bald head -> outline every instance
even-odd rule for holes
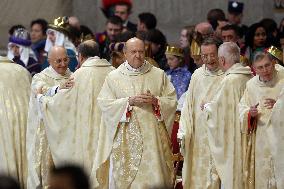
[[[127,46],[131,46],[136,45],[134,46],[139,45],[143,45],[144,47],[144,42],[140,39],[136,37],[135,37],[133,38],[132,38],[127,41],[126,41],[124,50],[125,50],[129,47]]]
[[[124,49],[124,52],[126,59],[130,65],[134,68],[138,68],[139,67],[144,63],[145,57],[145,49],[144,42],[141,40],[135,37],[130,39],[126,42]]]
[[[195,27],[195,31],[201,33],[203,37],[203,38],[207,38],[213,35],[214,31],[213,28],[210,23],[206,22],[202,22],[198,24]]]
[[[61,51],[65,51],[66,55],[67,53],[67,52],[65,48],[61,46],[55,46],[51,47],[49,52],[48,53],[48,59],[52,58],[52,57],[56,56],[57,53]]]
[[[48,61],[50,65],[58,74],[63,75],[65,74],[68,67],[69,61],[69,60],[66,49],[64,47],[60,46],[52,46],[48,54]]]
[[[72,16],[68,18],[68,21],[70,25],[78,29],[80,29],[80,23],[78,18],[74,16]]]

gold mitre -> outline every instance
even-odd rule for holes
[[[49,24],[48,27],[50,28],[58,31],[64,33],[64,34],[69,36],[70,34],[70,27],[68,19],[68,17],[64,16],[63,17],[59,17],[55,19],[54,19],[53,23]]]
[[[283,55],[282,51],[275,47],[276,46],[271,46],[267,51],[267,52],[276,58],[280,61],[283,62]]]
[[[190,47],[191,56],[197,56],[201,55],[201,47],[200,46],[195,39],[192,39],[192,41]]]
[[[176,56],[183,57],[184,55],[183,54],[183,50],[181,48],[174,46],[168,46],[167,45],[165,54],[173,55]]]
[[[241,62],[244,66],[248,66],[251,65],[251,64],[248,58],[242,55],[240,55],[240,64]]]

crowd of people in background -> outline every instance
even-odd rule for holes
[[[256,131],[250,126],[257,125],[260,129],[256,132],[262,132],[262,125],[273,123],[268,115],[258,122],[253,123],[258,117],[259,98],[267,96],[264,107],[272,109],[281,91],[281,81],[283,69],[284,31],[284,17],[279,24],[270,18],[263,18],[247,26],[242,23],[244,3],[230,0],[226,11],[216,8],[209,10],[207,14],[207,20],[183,27],[180,32],[179,41],[169,44],[167,38],[157,26],[159,22],[154,13],[144,12],[138,14],[138,24],[129,21],[129,17],[132,12],[132,2],[127,0],[118,1],[112,4],[104,1],[102,10],[106,18],[105,31],[94,33],[88,26],[82,25],[76,16],[64,16],[56,18],[50,22],[41,18],[31,21],[29,29],[21,25],[13,25],[9,31],[9,40],[6,59],[1,57],[2,62],[14,62],[29,71],[29,77],[23,76],[21,87],[31,88],[29,84],[32,80],[31,95],[26,94],[21,97],[27,101],[26,108],[20,111],[27,114],[16,122],[25,121],[28,125],[19,133],[21,141],[25,137],[25,157],[17,153],[17,163],[28,161],[27,165],[17,168],[18,184],[4,176],[0,176],[0,188],[12,189],[37,187],[55,189],[86,189],[96,185],[103,186],[107,185],[111,188],[138,187],[141,180],[137,180],[131,171],[127,172],[131,168],[126,165],[121,171],[114,162],[126,152],[115,147],[108,152],[103,151],[101,156],[91,162],[95,153],[101,153],[98,149],[109,149],[109,143],[96,145],[96,152],[88,152],[92,138],[98,130],[104,134],[104,129],[98,127],[96,131],[92,130],[87,118],[84,123],[77,120],[91,113],[102,116],[103,123],[115,124],[113,120],[120,122],[119,129],[126,123],[132,124],[132,108],[141,104],[152,104],[149,110],[145,105],[135,113],[136,119],[141,119],[142,115],[147,117],[147,124],[156,124],[155,119],[165,121],[165,128],[168,129],[167,121],[172,118],[170,135],[171,141],[170,149],[174,154],[178,154],[178,163],[182,158],[185,162],[182,174],[184,188],[204,188],[204,182],[214,188],[262,188],[266,183],[259,182],[254,178],[265,178],[260,174],[267,175],[270,168],[264,156],[260,162],[255,162],[249,157],[243,157],[235,151],[243,151],[224,139],[237,154],[236,157],[246,159],[246,165],[227,158],[233,154],[221,158],[217,148],[220,142],[213,137],[240,137],[233,142],[240,140],[246,147],[244,154],[255,153],[261,157],[258,141],[264,144],[263,148],[268,148],[266,143],[256,137],[261,134],[255,134],[254,138],[248,135]],[[222,120],[228,124],[234,124],[241,128],[237,123],[229,122],[235,119],[219,116],[223,112],[217,108],[228,106],[221,103],[221,98],[226,100],[230,95],[235,105],[227,107],[227,111],[244,119],[242,121],[249,124],[249,128],[243,132],[249,136],[245,139],[237,135],[238,131],[227,131],[217,119]],[[74,115],[71,119],[79,125],[87,123],[86,130],[87,134],[74,134],[78,129],[75,124],[72,132],[67,131],[68,122],[56,122],[56,116],[62,115],[58,106],[67,108],[62,110]],[[98,97],[98,101],[91,99],[83,103],[73,104],[77,111],[88,103],[100,107],[101,112],[94,107],[80,113],[71,111],[72,107],[58,99],[72,99],[81,102],[79,96],[85,98]],[[131,140],[131,131],[118,130],[115,136],[114,144],[121,145],[118,140],[129,140],[135,144],[130,149],[136,147],[138,152],[141,138],[137,137],[135,142]],[[233,172],[239,166],[247,169],[245,186],[239,186],[237,182],[242,180],[227,170],[229,166],[221,160],[231,161]],[[107,170],[113,169],[107,180],[92,180],[91,176],[99,178],[104,173],[100,172],[107,153],[111,153],[112,160]],[[56,150],[57,146],[65,145],[66,141],[78,144],[74,149],[84,146],[80,157],[64,150]],[[80,164],[80,158],[84,160],[84,170],[73,165],[59,166],[61,153]],[[220,129],[215,132],[207,131],[202,128],[204,120],[199,117],[206,115],[208,128],[214,129],[214,124],[225,130],[223,134],[217,134]],[[157,151],[164,151],[163,162],[169,163],[167,144],[157,144]],[[176,164],[175,170],[169,170],[169,175],[163,173],[165,178],[172,179],[171,171],[174,171],[174,179],[178,178],[182,168],[181,164]],[[159,165],[164,166],[149,149],[151,145],[144,141],[145,151],[153,157],[152,161]],[[56,138],[55,132],[68,134],[76,139],[61,141],[66,135]],[[228,90],[230,82],[242,83],[233,95],[234,89]],[[96,83],[83,78],[95,73],[105,73],[100,77],[93,76]],[[273,188],[278,176],[283,174],[276,171],[275,175],[267,188]],[[100,72],[86,72],[87,67],[105,67]],[[163,131],[158,129],[152,132],[160,132],[160,136],[152,135],[159,140],[165,140]],[[138,169],[132,152],[128,152],[133,155],[127,163]],[[141,164],[147,173],[147,160],[140,156]],[[263,161],[266,171],[258,169],[252,173],[252,166],[260,167]],[[279,73],[275,78],[263,72],[271,68],[271,72]],[[125,179],[115,183],[111,180],[121,174]],[[155,91],[148,82],[149,78],[153,78],[153,84],[161,91]],[[78,83],[94,87],[91,91],[76,85]],[[172,89],[166,81],[164,74],[174,88],[177,97],[173,97]],[[61,124],[62,130],[56,130],[50,126],[56,123]],[[138,87],[126,88],[127,83],[137,83]],[[243,75],[238,80],[230,78],[233,74]],[[146,77],[142,80],[131,80],[131,76]],[[75,88],[72,92],[64,94],[58,92]],[[173,182],[163,183],[165,188],[170,188]],[[134,61],[132,55],[142,60],[141,64]],[[214,118],[212,110],[218,110],[218,118]],[[234,112],[239,102],[241,107],[239,113]],[[266,82],[251,79],[255,75]],[[146,114],[153,109],[154,118]],[[173,117],[168,113],[169,109],[174,109]],[[136,96],[128,97],[122,90]],[[122,118],[111,114],[121,112]],[[163,179],[159,177],[153,181],[159,183]],[[77,138],[84,137],[84,141],[77,142]],[[229,181],[231,175],[235,176],[235,181]],[[112,98],[122,98],[119,102],[112,100]],[[211,87],[217,83],[221,84],[218,88]],[[130,185],[127,178],[135,180]],[[183,187],[175,182],[175,188]],[[280,165],[275,159],[273,166]],[[142,177],[143,173],[139,170],[137,174]],[[214,173],[219,179],[214,181]],[[94,121],[98,126],[101,120]],[[99,85],[102,91],[95,89]],[[50,100],[57,93],[57,98]],[[208,140],[203,138],[208,133]],[[200,70],[205,66],[204,73]],[[172,102],[177,100],[177,106]],[[204,162],[203,168],[198,168]],[[204,169],[210,169],[210,174]],[[266,62],[273,62],[273,69],[271,64]],[[187,138],[188,131],[191,137]],[[190,124],[191,129],[186,128]],[[270,98],[271,93],[274,98]]]
[[[173,70],[179,67],[186,68],[192,74],[202,63],[199,54],[195,52],[194,45],[199,48],[203,40],[208,37],[213,37],[223,42],[233,41],[237,43],[241,50],[241,54],[245,59],[248,65],[252,62],[254,54],[260,51],[264,51],[271,46],[276,47],[281,50],[284,46],[284,18],[278,25],[272,18],[264,18],[258,22],[254,23],[249,26],[242,24],[243,10],[243,3],[229,4],[227,18],[224,11],[218,8],[208,11],[207,16],[207,21],[188,26],[184,26],[181,31],[179,40],[172,44],[167,44],[167,39],[163,32],[156,27],[158,21],[153,13],[147,12],[140,13],[138,16],[138,23],[134,24],[128,20],[131,13],[132,5],[130,1],[119,1],[114,6],[105,2],[103,10],[107,19],[105,26],[105,31],[96,33],[92,32],[87,26],[81,25],[79,19],[75,16],[55,18],[53,22],[49,23],[43,19],[37,19],[32,21],[29,28],[19,25],[12,26],[9,31],[8,57],[15,62],[27,68],[32,76],[37,73],[48,67],[47,58],[47,54],[52,46],[57,45],[66,47],[71,62],[69,65],[70,71],[75,71],[78,67],[78,63],[76,59],[76,47],[83,41],[87,39],[94,39],[99,45],[101,58],[105,58],[117,67],[123,62],[121,54],[123,48],[124,42],[135,36],[144,41],[147,46],[147,56],[155,61],[159,67],[170,74],[169,70]],[[183,54],[181,63],[171,68],[168,64],[168,60],[165,53],[168,45],[173,46],[182,50]]]

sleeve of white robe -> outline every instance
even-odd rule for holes
[[[239,105],[239,109],[240,117],[239,117],[241,124],[241,132],[243,133],[247,133],[248,131],[248,115],[250,107],[248,91],[248,89],[246,89],[240,101]]]
[[[69,89],[59,90],[55,96],[51,97],[44,96],[41,98],[42,108],[47,136],[55,165],[57,165],[65,161],[76,163],[82,165],[88,174],[92,166],[93,157],[97,146],[98,127],[99,128],[101,114],[97,105],[96,97],[101,88],[102,82],[104,78],[104,74],[98,75],[96,80],[94,80],[92,74],[96,73],[93,69],[87,70],[83,68],[73,75],[75,85]],[[88,85],[83,84],[88,82]]]
[[[193,98],[192,93],[192,82],[189,87],[189,89],[186,93],[185,103],[184,104],[181,112],[181,116],[179,124],[178,137],[181,141],[181,153],[184,157],[184,159],[189,159],[190,153],[189,155],[190,147],[190,142],[193,128],[192,111],[193,111],[192,102]],[[183,176],[183,184],[185,184],[184,181],[187,179],[184,179],[189,173],[188,174],[188,169],[185,168],[188,166],[189,166],[187,161],[184,161],[183,166],[182,174]]]
[[[284,163],[283,159],[284,155],[284,116],[283,118],[284,112],[284,90],[282,89],[281,93],[278,100],[277,101],[274,106],[271,115],[271,117],[268,123],[267,128],[268,139],[274,163],[275,179],[276,177],[277,188],[284,188]]]
[[[113,133],[115,132],[118,125],[128,104],[128,97],[116,99],[115,91],[112,87],[111,82],[112,84],[111,78],[110,80],[107,76],[104,84],[98,96],[97,101],[98,99],[98,104],[102,112],[102,116],[106,125],[110,128],[110,132]]]
[[[113,81],[107,76],[104,83],[102,88],[98,96],[97,101],[102,113],[102,119],[100,125],[99,134],[99,138],[97,150],[93,166],[92,168],[91,177],[96,177],[99,182],[94,185],[101,187],[102,184],[108,184],[100,182],[100,181],[108,177],[108,170],[105,169],[103,165],[108,159],[112,149],[112,145],[118,125],[128,104],[128,97],[124,98],[117,99],[116,96],[115,91],[112,87]],[[101,175],[104,178],[100,179]]]
[[[184,156],[186,154],[185,149],[189,149],[189,145],[193,128],[192,112],[193,110],[192,103],[193,105],[193,96],[192,94],[194,82],[192,82],[194,79],[193,77],[191,82],[189,88],[185,95],[185,99],[181,113],[181,115],[179,125],[179,129],[177,134],[177,138],[181,141],[181,152]]]
[[[171,136],[172,128],[175,117],[175,113],[177,104],[176,93],[174,88],[167,76],[164,73],[163,78],[163,88],[160,97],[157,97],[159,101],[160,110],[161,116],[161,120],[163,120],[166,126],[166,127],[170,137]]]
[[[81,131],[77,131],[76,124],[76,98],[69,98],[76,95],[71,93],[74,91],[67,91],[63,93],[61,91],[53,97],[42,96],[40,100],[42,105],[41,110],[43,114],[44,121],[46,129],[46,132],[49,143],[50,148],[55,165],[61,164],[63,160],[68,160],[71,162],[76,163],[77,155],[83,153],[77,152],[71,149],[83,149],[73,145],[78,144],[73,140],[76,140],[76,133]],[[66,99],[71,99],[74,101],[71,109],[70,104],[72,102]],[[66,148],[68,144],[74,146],[71,148]],[[70,107],[69,110],[65,107]]]
[[[232,83],[229,81],[221,83],[222,85],[212,102],[207,104],[204,109],[204,116],[206,120],[208,137],[210,149],[218,172],[225,188],[234,188],[234,184],[237,185],[241,185],[241,168],[242,164],[241,159],[241,135],[240,126],[238,105],[241,95],[244,91],[243,86],[239,86],[239,83]]]

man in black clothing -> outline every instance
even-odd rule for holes
[[[133,23],[128,20],[129,16],[131,13],[132,5],[131,1],[127,2],[126,0],[125,2],[121,2],[116,4],[114,8],[114,14],[122,19],[123,23],[123,27],[124,31],[126,30],[134,32],[136,32],[137,28],[137,25]]]
[[[106,29],[104,32],[96,34],[96,41],[99,45],[100,52],[101,58],[104,58],[108,60],[109,62],[110,58],[110,54],[109,45],[113,42],[115,42],[115,39],[117,35],[121,34],[123,26],[122,25],[122,21],[120,17],[116,16],[111,16],[113,17],[109,17],[106,23]]]

